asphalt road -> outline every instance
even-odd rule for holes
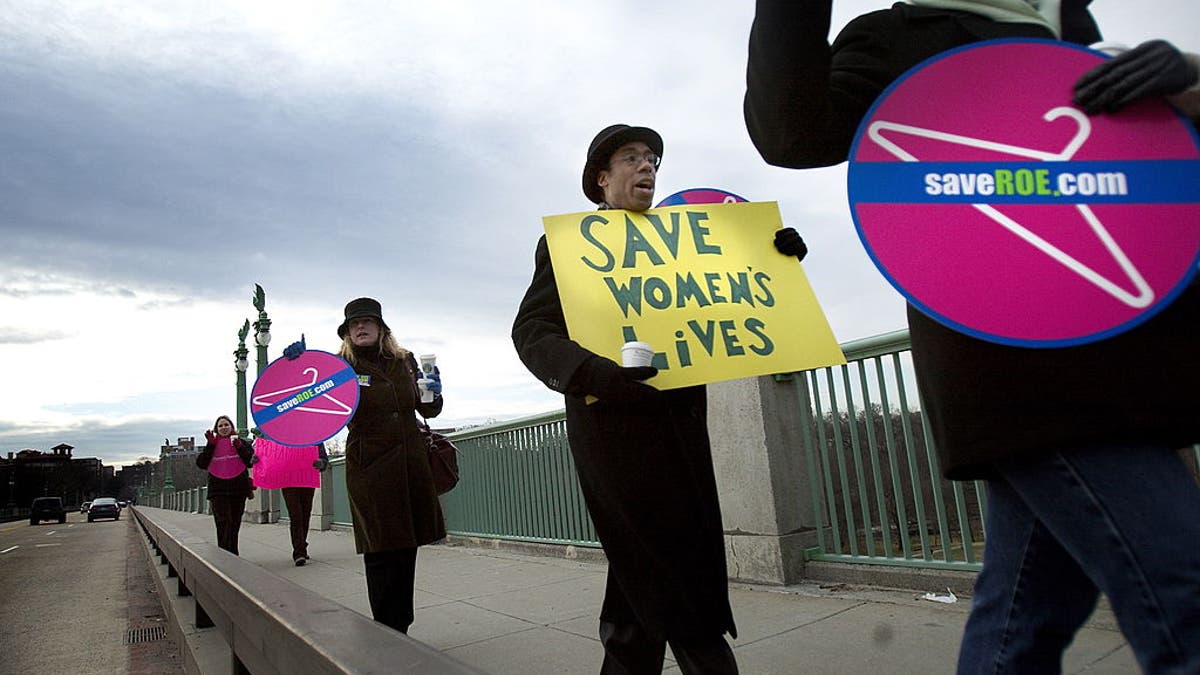
[[[27,520],[0,524],[0,655],[0,673],[128,673],[130,669],[129,647],[124,643],[129,625],[126,558],[131,534],[128,515],[117,521],[105,520],[88,523],[84,514],[69,512],[67,524],[45,523],[32,527]]]

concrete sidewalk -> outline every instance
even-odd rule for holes
[[[597,674],[603,657],[596,631],[606,576],[606,564],[459,546],[437,545],[420,548],[416,581],[416,618],[409,635],[479,669],[498,675]],[[730,593],[740,638],[732,642],[743,675],[814,673],[953,673],[958,646],[969,606],[969,597],[949,605],[921,599],[924,592],[944,589],[894,590],[840,584],[767,587],[732,584]],[[370,617],[361,558],[354,552],[353,535],[345,530],[309,531],[309,564],[300,568],[293,566],[287,523],[265,525],[243,524],[239,544],[241,557]],[[1102,607],[1080,633],[1065,657],[1064,673],[1109,674],[1139,673],[1136,662],[1109,612]],[[212,517],[146,508],[152,518],[210,540],[216,540]],[[668,650],[667,673],[678,673]]]

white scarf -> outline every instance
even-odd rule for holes
[[[981,15],[999,22],[1012,23],[1031,23],[1041,25],[1047,28],[1057,37],[1061,37],[1060,20],[1060,0],[906,0],[910,5],[963,11]]]

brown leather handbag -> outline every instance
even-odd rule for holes
[[[420,430],[422,435],[425,439],[428,449],[427,453],[437,494],[442,495],[453,489],[459,481],[458,450],[448,438],[441,434],[431,430],[427,423],[423,423]]]

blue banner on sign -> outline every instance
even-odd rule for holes
[[[923,203],[1050,204],[1103,204],[1200,203],[1200,160],[1140,160],[1040,162],[856,162],[850,187],[854,203],[908,204]]]

